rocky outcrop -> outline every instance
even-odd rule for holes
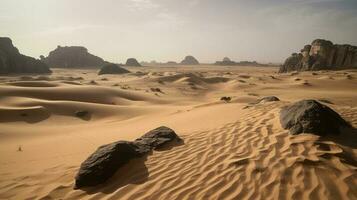
[[[303,100],[293,104],[289,106],[284,107],[280,112],[280,120],[281,124],[284,129],[289,129],[290,133],[292,134],[307,133],[311,133],[319,135],[334,134],[339,134],[342,127],[350,127],[350,125],[337,113],[333,110],[327,106],[320,103],[314,100]]]
[[[227,57],[224,57],[222,61],[216,61],[215,65],[232,66],[237,64],[237,63],[231,60]]]
[[[216,60],[215,65],[226,66],[266,66],[268,65],[257,63],[259,62],[253,61],[244,61],[236,62],[231,60],[227,57],[226,57],[221,61],[217,61]]]
[[[132,66],[139,67],[142,65],[134,58],[131,58],[127,59],[127,60],[125,65],[128,66]]]
[[[85,47],[77,46],[64,46],[66,47],[57,46],[57,48],[49,53],[48,57],[47,57],[43,59],[45,63],[47,63],[50,67],[71,68],[95,67],[103,66],[106,62],[101,58],[97,56],[90,54],[86,48]]]
[[[131,160],[145,155],[154,149],[158,149],[163,147],[168,143],[181,140],[173,130],[167,127],[163,126],[152,130],[145,134],[141,137],[132,142],[128,141],[120,141],[105,145],[101,146],[82,163],[78,172],[75,178],[75,189],[90,186],[94,186],[103,183],[112,176],[118,169],[126,164]]]
[[[320,39],[315,39],[311,45],[307,45],[302,49],[300,53],[293,53],[290,57],[285,60],[284,64],[280,68],[279,72],[302,71],[327,70],[337,69],[352,68],[357,68],[357,46],[333,44],[331,41]]]
[[[34,58],[20,54],[20,53],[17,48],[13,46],[11,39],[7,37],[0,37],[0,74],[17,73],[51,73],[51,71],[46,64]]]
[[[105,65],[104,65],[98,73],[98,75],[107,74],[122,74],[129,73],[131,72],[123,68],[116,64],[107,64]]]
[[[197,59],[192,56],[186,56],[181,62],[182,65],[199,65],[199,63]]]

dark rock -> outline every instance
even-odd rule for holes
[[[181,140],[173,130],[167,127],[163,126],[162,126],[148,132],[141,137],[135,140],[134,143],[140,146],[142,145],[144,146],[148,146],[152,149],[158,149],[165,146],[168,143],[174,141],[179,141]]]
[[[149,89],[153,92],[158,92],[163,93],[161,89],[159,88],[151,88]]]
[[[80,169],[75,179],[75,189],[77,189],[86,186],[94,186],[100,184],[104,182],[108,179],[116,172],[118,168],[129,162],[132,159],[137,157],[141,155],[140,151],[138,151],[138,146],[131,142],[123,141],[120,141],[105,145],[100,147],[81,164]]]
[[[64,46],[66,47],[57,46],[57,48],[49,53],[48,57],[44,58],[44,62],[48,64],[51,67],[71,68],[82,67],[98,67],[104,65],[106,62],[101,58],[97,56],[90,54],[86,48],[85,47],[77,46]]]
[[[307,45],[302,49],[300,54],[294,54],[287,59],[278,71],[282,73],[284,72],[295,71],[308,71],[336,69],[357,68],[357,46],[345,45],[334,44],[330,41],[321,39],[315,39],[311,45]]]
[[[104,65],[98,73],[98,75],[107,74],[120,74],[129,73],[131,72],[123,68],[116,64],[107,64],[105,65]]]
[[[192,56],[186,56],[181,62],[182,65],[199,65],[199,63],[197,59]]]
[[[259,63],[255,61],[244,61],[236,62],[231,60],[227,57],[226,57],[221,61],[217,61],[216,60],[215,65],[228,66],[267,66],[267,65]]]
[[[84,110],[82,111],[76,111],[75,114],[76,117],[82,118],[88,115],[89,113],[90,112]]]
[[[150,131],[134,141],[135,142],[124,141],[120,141],[105,145],[101,146],[82,163],[78,172],[75,178],[75,189],[90,186],[95,186],[99,184],[104,183],[108,179],[113,176],[116,171],[121,167],[126,164],[131,160],[142,156],[154,149],[158,149],[171,142],[176,141],[181,141],[181,140],[172,129],[163,126]]]
[[[237,62],[235,62],[231,60],[227,57],[224,57],[222,61],[216,61],[215,65],[232,66],[237,64],[235,63]]]
[[[127,60],[125,65],[128,66],[135,66],[140,67],[141,66],[139,62],[134,58],[131,58],[127,59]]]
[[[334,134],[340,133],[340,127],[351,127],[340,115],[330,108],[314,100],[303,100],[293,104],[289,106],[284,107],[280,112],[280,120],[281,124],[284,129],[289,129],[291,134],[308,133],[313,133],[319,135],[325,135],[329,133]]]
[[[231,97],[223,96],[225,97],[221,97],[220,99],[221,101],[225,101],[227,103],[231,101]]]
[[[177,62],[173,61],[169,61],[165,64],[172,65],[177,65]]]
[[[280,101],[280,99],[278,97],[274,96],[266,96],[268,97],[264,97],[259,100],[258,99],[258,103],[262,103],[276,101]]]
[[[11,39],[6,37],[0,37],[0,74],[17,73],[51,73],[51,71],[46,64],[34,58],[20,54],[20,53],[17,48],[13,46]]]

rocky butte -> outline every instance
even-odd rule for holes
[[[182,65],[199,65],[199,61],[195,58],[192,56],[186,56],[181,62]]]
[[[49,53],[48,57],[44,58],[43,57],[43,61],[51,67],[71,68],[82,67],[98,67],[103,65],[107,63],[103,60],[103,59],[99,57],[89,53],[87,49],[85,47],[77,46],[64,46],[66,47],[57,46],[57,48]]]
[[[46,64],[34,58],[20,54],[19,50],[15,47],[13,46],[12,41],[10,38],[6,37],[0,37],[0,74],[17,73],[51,73],[51,71]]]
[[[279,71],[280,73],[294,71],[305,71],[328,70],[334,70],[350,68],[357,68],[357,47],[350,45],[346,44],[342,45],[338,44],[334,44],[330,41],[322,39],[317,39],[312,42],[311,46],[306,44],[300,53],[293,53],[290,57],[286,59],[284,63],[281,67]]]

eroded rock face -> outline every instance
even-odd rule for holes
[[[125,65],[128,66],[135,66],[139,67],[142,65],[134,58],[131,58],[127,59],[127,60]]]
[[[181,62],[182,65],[199,65],[199,63],[197,59],[192,56],[186,56]]]
[[[118,169],[126,164],[131,160],[142,156],[146,154],[152,150],[160,148],[169,143],[175,141],[182,141],[173,130],[167,127],[162,126],[150,131],[139,138],[132,142],[128,141],[120,141],[105,145],[101,146],[93,153],[82,163],[78,172],[75,178],[75,189],[90,186],[95,186],[99,184],[103,183],[112,176],[113,176]]]
[[[34,58],[20,54],[20,53],[17,48],[13,46],[11,39],[6,37],[0,37],[0,74],[17,73],[51,73],[51,71],[46,64]]]
[[[297,54],[295,53],[287,59],[281,67],[279,72],[300,71],[319,70],[340,69],[349,68],[357,68],[357,46],[333,44],[331,41],[320,39],[318,39],[313,41],[311,45],[306,45],[301,51],[301,53]]]
[[[47,57],[43,59],[50,67],[70,68],[93,67],[98,67],[104,65],[106,62],[101,58],[97,56],[90,54],[86,48],[85,47],[77,46],[66,46],[64,47],[58,46],[55,50],[51,51]]]
[[[116,64],[107,64],[105,65],[104,65],[98,73],[98,75],[107,74],[122,74],[129,73],[131,72],[123,68]]]
[[[284,129],[289,129],[291,134],[307,133],[311,133],[319,135],[334,134],[339,134],[342,127],[350,127],[350,125],[337,113],[333,110],[327,106],[322,104],[317,101],[313,100],[303,100],[293,104],[289,106],[284,107],[280,112],[280,120],[281,124]]]

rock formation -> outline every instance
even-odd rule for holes
[[[98,73],[98,75],[107,74],[120,74],[129,73],[131,72],[123,68],[116,64],[107,64],[105,65],[104,65]]]
[[[20,54],[17,48],[13,46],[11,39],[7,37],[0,37],[0,74],[17,73],[51,73],[51,71],[46,64],[34,58]]]
[[[94,186],[103,183],[112,176],[121,167],[128,163],[131,160],[143,156],[151,151],[151,150],[160,148],[169,143],[175,141],[181,141],[181,140],[172,129],[163,126],[150,131],[139,138],[132,142],[128,141],[120,141],[105,145],[101,146],[82,163],[78,172],[75,178],[75,189],[90,186]]]
[[[71,68],[82,67],[98,67],[104,65],[106,62],[101,58],[97,56],[90,54],[86,48],[85,47],[77,46],[64,46],[66,47],[57,46],[57,48],[49,53],[48,57],[44,58],[44,62],[45,62],[51,67]]]
[[[224,57],[222,61],[216,61],[215,65],[232,66],[237,64],[237,63],[231,60],[227,57]]]
[[[308,133],[313,133],[318,135],[335,134],[340,134],[340,127],[350,127],[350,125],[337,113],[333,110],[327,106],[320,103],[314,100],[303,100],[293,104],[289,106],[284,107],[280,112],[280,120],[281,124],[284,129],[289,129],[291,134]]]
[[[199,65],[199,63],[197,59],[192,56],[186,56],[181,62],[182,65]]]
[[[357,46],[345,45],[334,44],[330,41],[321,39],[315,39],[311,45],[306,45],[302,50],[301,48],[301,53],[293,53],[290,57],[285,60],[284,64],[280,68],[279,72],[302,71],[327,70],[336,69],[353,68],[357,68]]]
[[[172,65],[177,65],[178,63],[174,61],[169,61],[165,64]]]
[[[215,65],[228,66],[266,66],[265,64],[261,64],[255,61],[244,61],[236,62],[231,60],[227,57],[224,57],[222,61],[217,61],[216,60]]]
[[[125,65],[128,66],[135,66],[140,67],[141,66],[139,62],[134,58],[128,58]]]

